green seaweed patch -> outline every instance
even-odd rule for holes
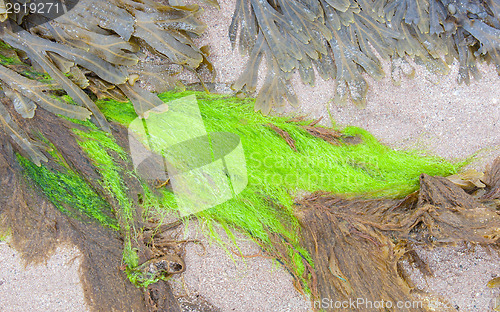
[[[15,49],[4,43],[5,42],[0,41],[0,66],[2,65],[11,68],[17,68],[17,71],[27,78],[33,79],[42,82],[49,83],[54,82],[49,75],[45,73],[40,73],[33,69],[33,67],[21,61],[17,54],[16,55]]]
[[[123,216],[127,220],[131,219],[131,213],[130,202],[127,195],[125,186],[121,177],[122,171],[116,164],[114,158],[109,151],[113,151],[120,157],[123,159],[127,159],[127,155],[108,133],[94,129],[88,131],[84,131],[77,129],[73,129],[73,132],[79,136],[78,143],[93,161],[103,178],[102,184],[109,194],[115,197],[119,204],[125,214]]]
[[[78,175],[72,171],[60,172],[49,168],[44,165],[38,166],[29,160],[18,154],[17,159],[19,163],[23,168],[26,175],[39,186],[44,195],[62,212],[73,218],[86,221],[95,220],[104,226],[110,227],[115,230],[119,229],[117,222],[112,216],[113,214],[108,203],[104,200]]]
[[[8,240],[12,233],[11,230],[11,228],[7,227],[8,228],[1,229],[0,232],[0,242],[4,241],[8,241]]]
[[[0,65],[8,67],[17,67],[19,72],[24,76],[28,78],[36,80],[42,82],[49,83],[54,82],[49,75],[45,73],[41,73],[34,70],[32,66],[28,65],[20,60],[16,53],[15,55],[14,49],[4,44],[0,46]]]
[[[93,161],[102,177],[101,184],[106,191],[111,196],[117,201],[119,209],[115,214],[119,221],[120,227],[123,232],[125,241],[123,256],[123,260],[129,267],[133,267],[137,266],[138,259],[137,252],[133,250],[131,240],[136,230],[133,226],[134,222],[134,213],[133,208],[127,194],[127,189],[121,175],[126,174],[117,164],[112,152],[118,157],[124,160],[128,160],[127,154],[116,142],[110,134],[99,129],[89,121],[72,121],[88,127],[86,131],[74,128],[73,132],[79,136],[78,143]]]
[[[42,82],[49,84],[54,82],[54,80],[47,74],[45,74],[29,70],[25,70],[27,71],[22,71],[22,73],[25,77]]]
[[[12,49],[12,47],[8,44],[1,40],[0,41],[0,49]]]
[[[196,213],[210,236],[221,242],[214,226],[219,223],[231,237],[230,228],[238,228],[247,232],[268,251],[273,251],[273,241],[269,233],[279,233],[278,237],[288,249],[288,260],[284,259],[285,265],[300,277],[304,271],[304,259],[313,267],[310,255],[300,246],[296,232],[299,226],[294,214],[294,201],[301,195],[318,191],[324,191],[351,196],[380,197],[401,197],[417,190],[419,175],[423,173],[446,176],[457,172],[461,164],[453,164],[437,157],[424,157],[415,152],[395,151],[380,143],[368,132],[355,126],[342,129],[343,135],[359,137],[363,143],[352,145],[340,143],[336,145],[311,135],[302,127],[311,121],[291,122],[289,117],[267,117],[253,112],[254,100],[237,98],[228,96],[186,91],[178,93],[163,93],[158,96],[165,102],[195,94],[207,132],[232,132],[240,137],[245,153],[249,186],[234,198],[213,208]],[[136,118],[131,104],[106,101],[101,108],[106,117],[126,125]],[[165,190],[159,200],[146,187],[144,205],[158,214],[170,212],[176,208],[174,193]],[[295,142],[296,152],[272,128],[264,126],[270,123],[288,133]]]
[[[113,100],[107,99],[99,100],[95,102],[101,112],[105,115],[107,119],[117,122],[127,127],[133,120],[137,118],[137,115],[131,102],[125,102],[127,103],[120,102]]]
[[[119,210],[115,212],[121,230],[124,236],[123,262],[127,265],[127,274],[129,278],[134,284],[133,269],[138,266],[138,257],[137,250],[133,248],[132,240],[137,231],[134,227],[134,211],[127,194],[127,189],[122,178],[122,174],[135,174],[132,172],[125,172],[118,166],[116,157],[125,161],[129,160],[127,153],[118,145],[112,135],[106,132],[101,130],[94,124],[88,120],[83,121],[61,116],[60,117],[80,126],[84,126],[84,130],[77,128],[73,128],[73,132],[78,136],[77,142],[88,156],[92,160],[102,177],[101,184],[108,194],[117,201]],[[69,96],[63,96],[60,98],[69,103],[75,103]]]
[[[2,41],[0,41],[0,64],[5,65],[3,66],[14,65],[25,65],[25,64],[21,62],[21,61],[15,52],[15,50],[7,44]]]

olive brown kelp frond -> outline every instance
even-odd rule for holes
[[[46,25],[51,31],[53,38],[57,38],[60,43],[64,43],[72,47],[79,48],[99,57],[108,62],[117,65],[123,65],[130,66],[138,63],[138,57],[134,53],[139,50],[139,46],[131,42],[124,40],[118,36],[113,34],[109,34],[107,35],[91,32],[72,23],[65,17],[59,18],[66,21],[61,25]],[[76,39],[74,34],[78,34],[78,39]]]
[[[163,102],[155,95],[138,87],[137,85],[131,86],[128,84],[124,84],[119,86],[120,90],[134,103],[134,107],[136,112],[138,116],[143,117],[146,112],[154,108],[163,104]]]
[[[482,1],[456,0],[307,0],[298,1],[284,0],[237,0],[232,22],[228,33],[234,48],[239,33],[239,51],[250,55],[247,67],[233,88],[237,90],[244,89],[251,92],[255,90],[259,66],[264,53],[271,68],[269,75],[277,76],[267,78],[257,98],[256,109],[266,113],[291,101],[282,91],[270,89],[281,88],[290,80],[294,71],[298,71],[303,82],[314,85],[315,68],[323,79],[334,78],[337,82],[336,100],[343,101],[349,96],[354,104],[361,107],[365,106],[368,84],[361,74],[366,73],[378,80],[384,75],[379,58],[401,60],[397,63],[406,63],[405,58],[413,59],[435,74],[443,75],[449,72],[448,66],[457,58],[460,67],[458,81],[469,83],[470,77],[479,78],[475,60],[493,61],[500,74],[500,4],[498,0]],[[397,69],[392,71],[394,83],[399,83],[401,71]],[[404,70],[407,76],[413,76],[413,70]]]
[[[123,101],[130,97],[139,116],[149,109],[162,104],[155,94],[145,90],[144,83],[160,92],[177,86],[176,75],[184,69],[194,71],[206,65],[211,69],[211,64],[206,60],[207,49],[197,47],[192,39],[202,34],[206,26],[198,19],[202,11],[197,5],[169,6],[150,0],[117,0],[107,1],[85,0],[77,1],[71,0],[71,11],[48,22],[49,16],[42,14],[8,14],[9,19],[4,18],[4,0],[0,4],[0,62],[0,87],[13,103],[16,112],[24,118],[36,118],[36,107],[42,107],[52,113],[71,118],[82,120],[89,118],[103,130],[110,132],[109,124],[92,99],[108,98]],[[178,69],[161,75],[163,79],[155,79],[155,84],[148,82],[152,73],[145,71],[142,80],[142,64],[150,54],[166,60]],[[65,94],[70,97],[63,100],[57,98]],[[217,1],[208,1],[214,5]]]
[[[246,86],[249,91],[254,89],[260,61],[262,54],[266,54],[268,66],[272,68],[269,74],[277,77],[268,77],[256,104],[256,108],[266,113],[270,111],[272,107],[278,107],[283,106],[285,100],[291,101],[287,96],[283,96],[283,91],[275,88],[283,87],[283,81],[290,79],[292,70],[300,68],[302,76],[310,83],[315,83],[311,77],[313,61],[319,60],[322,52],[326,53],[326,48],[322,42],[324,37],[330,35],[322,19],[322,11],[309,8],[300,2],[294,1],[280,2],[281,11],[277,10],[272,4],[266,1],[238,1],[235,14],[230,30],[230,37],[234,44],[236,33],[240,28],[240,47],[250,52],[251,56],[249,68],[244,72],[244,76],[235,85]],[[253,27],[255,22],[256,28]]]
[[[64,74],[51,60],[47,54],[47,51],[51,48],[37,48],[36,43],[34,48],[31,46],[28,41],[30,37],[37,38],[24,31],[20,31],[21,35],[6,31],[5,31],[4,35],[0,36],[1,39],[14,47],[24,51],[31,60],[39,65],[54,79],[56,79],[67,93],[76,103],[89,109],[94,115],[100,127],[109,132],[109,126],[104,116],[100,112],[94,102],[90,99],[86,93],[82,90],[67,77]],[[47,40],[48,44],[53,42]]]
[[[4,85],[9,86],[12,90],[6,90],[6,95],[10,97],[14,102],[17,112],[21,114],[24,118],[29,118],[33,117],[36,108],[34,103],[53,113],[62,115],[71,118],[82,120],[88,119],[92,113],[85,108],[65,103],[48,95],[43,91],[47,91],[46,84],[24,77],[9,68],[0,65],[0,80],[2,80]]]
[[[44,155],[40,149],[40,145],[35,143],[17,124],[13,119],[11,115],[5,106],[2,101],[0,104],[0,126],[4,133],[11,138],[12,141],[21,148],[23,152],[27,154],[37,166],[40,166],[42,161],[48,161],[47,157]]]
[[[33,118],[35,113],[36,107],[37,107],[35,103],[18,92],[13,90],[4,89],[4,93],[5,93],[7,97],[13,99],[14,107],[17,113],[21,115],[24,118]]]

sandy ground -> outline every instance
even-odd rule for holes
[[[417,66],[416,79],[402,81],[401,87],[394,86],[389,77],[377,82],[370,81],[367,109],[360,110],[350,105],[341,105],[331,101],[335,87],[333,81],[318,81],[313,88],[296,81],[294,84],[302,104],[298,111],[307,112],[312,117],[324,116],[328,124],[330,113],[337,125],[355,125],[367,129],[385,143],[397,149],[417,149],[451,159],[463,159],[477,152],[479,156],[471,166],[480,169],[500,154],[500,80],[492,67],[482,67],[483,79],[468,86],[456,84],[457,67],[453,67],[450,76],[440,78],[429,75],[425,70]],[[272,260],[259,257],[243,260],[237,257],[232,260],[220,245],[204,242],[207,247],[206,255],[197,245],[188,245],[186,259],[187,269],[182,278],[175,278],[172,283],[178,295],[200,296],[222,311],[307,311],[309,305],[305,299],[294,290],[291,277],[285,269]],[[81,286],[78,282],[78,260],[67,263],[74,257],[76,250],[69,248],[62,248],[51,258],[46,266],[29,267],[24,269],[16,252],[4,243],[0,243],[0,311],[85,311]],[[429,278],[413,272],[417,286],[446,298],[461,311],[488,311],[497,291],[484,286],[490,278],[500,273],[500,262],[497,256],[480,249],[472,252],[466,252],[458,247],[419,252],[435,271],[435,277]],[[237,51],[232,51],[227,35],[227,31],[234,6],[234,0],[221,0],[221,11],[207,8],[206,21],[209,26],[206,35],[199,40],[212,46],[212,60],[218,72],[218,81],[226,83],[234,81],[243,70],[244,65]],[[245,255],[258,253],[258,247],[252,242],[239,236],[239,245]],[[200,236],[194,225],[190,229],[190,237]],[[389,64],[385,64],[385,68],[388,73]]]
[[[500,293],[500,288],[493,289],[486,287],[487,282],[500,274],[499,268],[500,258],[497,252],[486,247],[461,245],[456,247],[440,247],[433,250],[425,250],[419,247],[417,251],[422,260],[427,263],[434,276],[428,277],[424,276],[418,269],[412,267],[406,263],[406,268],[408,268],[413,282],[418,289],[423,289],[439,297],[446,299],[445,304],[460,311],[491,311],[497,297]]]
[[[292,283],[292,276],[276,261],[262,256],[252,257],[261,251],[257,244],[243,235],[236,233],[236,243],[240,250],[237,249],[221,228],[218,232],[228,251],[219,243],[206,238],[197,222],[189,224],[189,231],[184,235],[192,239],[199,239],[206,248],[205,253],[201,246],[193,244],[186,246],[186,264],[187,270],[183,276],[174,277],[171,283],[175,295],[188,297],[201,296],[223,311],[308,311],[311,303],[296,291]],[[245,258],[238,255],[249,256]]]
[[[44,264],[25,267],[23,262],[18,253],[5,242],[0,241],[0,312],[37,311],[52,311],[56,312],[81,311],[86,311],[83,291],[78,274],[79,262],[79,250],[68,246],[58,248],[55,254]]]

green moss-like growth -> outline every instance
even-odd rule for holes
[[[123,103],[112,100],[100,100],[96,102],[96,104],[101,112],[109,119],[113,120],[127,127],[137,116],[132,104],[130,103]]]
[[[84,220],[96,220],[104,226],[107,226],[118,231],[119,227],[114,217],[109,204],[98,195],[81,177],[71,170],[66,170],[66,172],[60,172],[50,169],[44,165],[37,166],[29,160],[19,155],[17,157],[18,161],[25,171],[26,175],[39,185],[42,191],[51,202],[61,211],[72,217]]]
[[[293,214],[293,203],[295,198],[301,194],[319,191],[353,195],[401,197],[417,189],[419,174],[424,173],[432,175],[447,175],[455,173],[459,166],[435,157],[423,157],[411,152],[395,151],[381,144],[367,132],[359,128],[349,127],[343,130],[343,134],[362,137],[363,143],[355,145],[340,144],[334,145],[310,134],[301,126],[309,122],[291,123],[284,117],[265,117],[253,112],[253,100],[247,99],[243,100],[226,96],[196,93],[201,114],[208,132],[232,132],[240,137],[245,152],[248,177],[248,185],[244,191],[231,200],[215,207],[198,213],[198,217],[204,222],[211,234],[217,236],[213,226],[215,222],[227,229],[234,227],[244,230],[266,248],[273,248],[270,233],[278,233],[278,237],[288,245],[291,262],[285,264],[300,276],[304,270],[302,258],[310,260],[307,254],[299,245],[295,234],[298,224]],[[109,101],[99,103],[100,108],[107,117],[128,126],[136,116],[131,105]],[[151,199],[145,202],[167,210],[175,209],[175,195],[165,190],[165,198],[161,201]],[[272,129],[266,126],[269,122],[288,133],[295,141],[296,152]],[[193,94],[193,92],[160,94],[160,98],[165,102]],[[156,129],[148,129],[152,132]]]
[[[77,129],[73,129],[73,132],[79,136],[78,143],[92,160],[102,176],[101,184],[110,196],[116,200],[119,208],[115,213],[118,222],[124,236],[125,241],[123,257],[123,261],[130,267],[134,267],[138,265],[138,258],[137,254],[133,249],[131,241],[134,236],[135,229],[133,228],[134,220],[134,213],[133,208],[127,194],[127,189],[122,177],[123,174],[133,174],[124,171],[126,170],[118,167],[116,157],[127,160],[128,156],[109,133],[99,130],[96,126],[89,122],[74,121],[87,127],[89,131],[84,131]]]
[[[128,161],[128,155],[116,142],[112,135],[101,130],[89,121],[81,121],[64,117],[62,117],[80,126],[73,129],[78,138],[77,142],[90,159],[98,170],[102,178],[99,182],[107,194],[116,201],[118,209],[113,210],[109,203],[93,190],[91,186],[80,176],[71,170],[54,146],[44,139],[44,143],[51,147],[48,151],[54,160],[62,166],[66,172],[56,172],[43,165],[39,167],[23,157],[19,157],[19,161],[25,169],[27,174],[37,183],[48,198],[62,211],[73,217],[77,217],[82,214],[116,230],[120,230],[125,237],[124,253],[123,260],[128,266],[133,267],[138,265],[137,253],[133,249],[131,241],[135,231],[133,227],[134,221],[133,208],[127,194],[127,188],[122,178],[122,174],[131,174],[117,164],[118,160]],[[69,96],[63,96],[62,99],[69,103],[74,104]]]
[[[15,68],[17,67],[17,72],[20,73],[26,77],[35,80],[49,84],[53,82],[51,78],[48,74],[44,73],[37,72],[33,67],[27,64],[22,62],[19,57],[11,46],[0,40],[0,66],[4,65],[3,66]]]

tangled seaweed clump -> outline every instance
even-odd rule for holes
[[[266,117],[252,111],[254,100],[244,100],[218,95],[208,95],[201,93],[183,92],[179,93],[166,93],[159,96],[165,103],[196,94],[205,126],[209,133],[228,132],[236,134],[240,137],[246,156],[248,186],[236,197],[211,209],[198,212],[196,216],[205,226],[212,237],[218,237],[215,224],[219,224],[229,232],[235,228],[247,233],[260,244],[265,250],[279,259],[294,273],[297,283],[308,287],[301,276],[314,266],[308,254],[300,244],[297,235],[299,228],[294,213],[294,202],[300,194],[326,190],[338,194],[399,197],[414,191],[418,185],[418,176],[422,171],[434,175],[448,175],[456,172],[459,166],[449,163],[438,158],[420,157],[412,153],[393,151],[381,144],[366,131],[353,127],[341,131],[317,126],[315,121],[308,121],[300,118]],[[144,203],[145,209],[161,220],[167,211],[176,211],[177,204],[173,192],[162,189],[160,198],[155,197],[148,186]],[[134,120],[133,108],[113,101],[97,102],[105,115],[109,118],[127,125]],[[153,125],[166,123],[148,123],[149,133],[162,133]],[[121,108],[127,118],[114,108],[118,104]]]
[[[424,64],[432,73],[447,74],[449,65],[456,59],[459,63],[459,82],[469,83],[470,76],[480,77],[476,65],[477,59],[492,62],[500,72],[499,0],[479,1],[424,0],[378,1],[336,0],[278,1],[238,0],[229,31],[229,36],[234,47],[238,38],[240,51],[250,54],[247,68],[233,86],[235,90],[256,91],[259,65],[265,55],[268,71],[264,84],[257,97],[255,109],[267,115],[272,109],[280,110],[287,102],[296,106],[298,102],[290,82],[292,73],[297,70],[305,83],[314,84],[316,72],[324,79],[334,78],[337,82],[336,100],[345,101],[350,97],[356,105],[365,106],[368,84],[361,74],[366,73],[378,80],[384,76],[380,59],[391,59],[393,80],[398,82],[403,74],[411,76],[413,71],[406,59],[410,58]],[[0,39],[1,47],[0,78],[3,94],[14,101],[16,112],[25,118],[33,118],[38,106],[53,113],[82,120],[89,118],[102,129],[109,132],[109,126],[92,99],[109,98],[120,101],[131,99],[139,117],[148,110],[162,104],[159,99],[136,84],[138,79],[151,85],[159,92],[178,86],[177,74],[185,68],[196,73],[202,68],[214,69],[208,59],[208,47],[196,47],[194,39],[202,34],[206,26],[198,19],[202,12],[198,5],[177,5],[178,1],[170,1],[170,6],[151,0],[102,1],[83,0],[67,2],[73,9],[49,22],[41,23],[48,17],[38,14],[6,14],[5,9],[0,5],[1,26]],[[46,160],[40,153],[40,144],[33,144],[31,137],[13,124],[7,112],[1,107],[2,123],[12,139],[37,163]],[[169,61],[158,68],[148,63],[146,55],[155,55]],[[55,99],[52,94],[63,92],[73,99],[75,106]],[[203,1],[218,7],[217,1]],[[40,76],[30,74],[38,71],[44,73]]]
[[[331,194],[319,193],[311,195],[299,203],[297,214],[301,227],[302,243],[311,254],[317,267],[315,279],[310,282],[317,298],[327,298],[331,300],[347,300],[351,298],[366,298],[365,301],[380,301],[392,303],[400,301],[417,302],[420,304],[402,307],[384,306],[387,310],[408,311],[446,311],[443,299],[434,298],[429,294],[423,295],[419,293],[403,267],[402,260],[407,260],[412,263],[426,276],[434,276],[425,261],[421,259],[415,250],[416,246],[431,248],[438,246],[447,246],[464,243],[488,246],[492,252],[498,252],[499,203],[500,159],[498,157],[483,177],[484,184],[480,187],[469,188],[465,190],[444,177],[434,177],[424,174],[420,175],[420,190],[398,200],[357,198],[350,200]],[[352,310],[373,311],[372,306],[361,304]],[[326,311],[333,311],[332,307],[327,307]],[[494,285],[495,280],[491,280],[489,285]]]

